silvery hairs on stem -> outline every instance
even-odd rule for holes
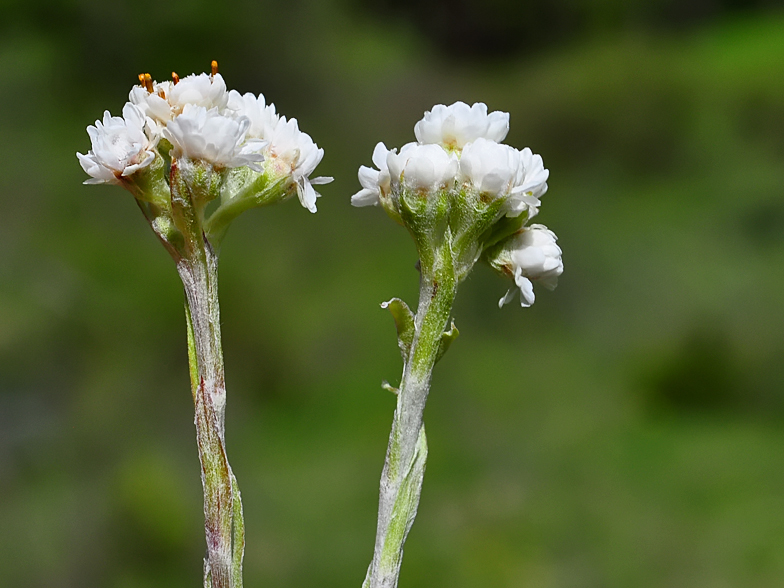
[[[91,177],[85,184],[117,184],[131,192],[160,241],[174,259],[184,287],[190,369],[199,455],[202,467],[207,555],[204,564],[205,588],[241,588],[244,545],[244,527],[239,489],[226,455],[224,427],[226,397],[220,327],[217,273],[218,251],[230,222],[245,210],[281,201],[296,194],[304,207],[315,213],[318,195],[312,185],[328,183],[332,178],[309,178],[324,154],[307,134],[299,131],[297,120],[278,115],[273,104],[267,105],[264,96],[229,91],[213,60],[210,74],[191,75],[182,79],[174,72],[171,81],[154,82],[149,74],[139,74],[139,85],[134,86],[119,118],[106,111],[102,120],[86,128],[93,146],[86,155],[76,153],[83,168]],[[216,203],[208,216],[206,208],[210,202]]]
[[[420,296],[416,315],[397,297],[381,305],[393,312],[404,368],[399,389],[383,384],[397,394],[397,404],[380,486],[379,513],[374,555],[363,588],[394,588],[397,584],[405,540],[416,515],[427,453],[422,415],[429,390],[432,368],[458,334],[454,324],[446,331],[457,287],[480,258],[515,284],[499,301],[499,307],[513,300],[518,290],[522,307],[530,307],[535,300],[533,282],[553,290],[564,267],[555,234],[541,224],[528,224],[538,214],[549,173],[540,157],[527,148],[519,150],[502,143],[509,129],[509,113],[487,111],[486,104],[457,102],[449,106],[437,105],[414,126],[416,141],[392,150],[378,142],[371,158],[376,168],[361,166],[358,175],[362,189],[350,199],[354,206],[380,205],[391,218],[408,229],[414,239],[419,253]]]

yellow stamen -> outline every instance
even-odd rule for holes
[[[213,76],[217,74],[218,72],[218,64],[216,60],[213,60],[211,63],[211,72]]]
[[[174,85],[176,85],[178,82],[179,84],[180,79],[177,73],[176,72],[172,72],[172,77]]]
[[[144,85],[149,93],[152,94],[153,92],[153,85],[151,76],[149,73],[145,73],[144,76]]]
[[[143,88],[145,85],[145,77],[143,73],[139,73],[138,76],[139,83]]]

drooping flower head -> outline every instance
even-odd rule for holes
[[[557,286],[558,277],[563,273],[562,251],[556,242],[558,237],[545,226],[540,224],[534,224],[523,229],[508,240],[493,262],[493,266],[511,275],[520,294],[521,307],[530,307],[535,301],[533,286],[534,281],[551,290]],[[511,288],[499,302],[499,308],[513,300],[516,292],[516,288]]]

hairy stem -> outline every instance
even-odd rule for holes
[[[217,279],[217,257],[207,242],[200,238],[197,243],[191,243],[189,256],[178,260],[177,267],[184,286],[191,382],[195,409],[195,421],[204,497],[205,528],[207,547],[205,586],[212,588],[242,588],[241,569],[244,546],[244,529],[239,491],[226,455],[224,426],[226,397],[220,330]]]
[[[427,455],[427,445],[423,421],[423,414],[429,390],[433,367],[438,358],[444,332],[449,319],[457,285],[451,248],[446,240],[427,261],[421,259],[421,277],[419,302],[415,320],[415,332],[405,364],[380,484],[379,512],[374,556],[362,588],[393,588],[397,586],[404,544],[415,518],[419,502]]]

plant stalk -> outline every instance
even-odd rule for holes
[[[195,409],[195,421],[204,497],[205,529],[207,546],[207,557],[205,561],[205,588],[242,588],[241,568],[244,549],[244,527],[239,490],[227,458],[225,447],[225,416],[226,394],[220,330],[220,315],[218,299],[217,256],[207,241],[200,238],[191,242],[188,257],[178,259],[177,267],[184,286],[191,385]]]
[[[427,455],[427,445],[423,421],[423,414],[430,386],[433,367],[438,359],[444,333],[449,320],[457,286],[451,247],[447,239],[436,250],[434,256],[420,259],[421,276],[419,301],[415,321],[415,333],[405,363],[380,484],[379,510],[374,555],[362,588],[393,588],[397,586],[404,544],[415,518],[419,502]]]

